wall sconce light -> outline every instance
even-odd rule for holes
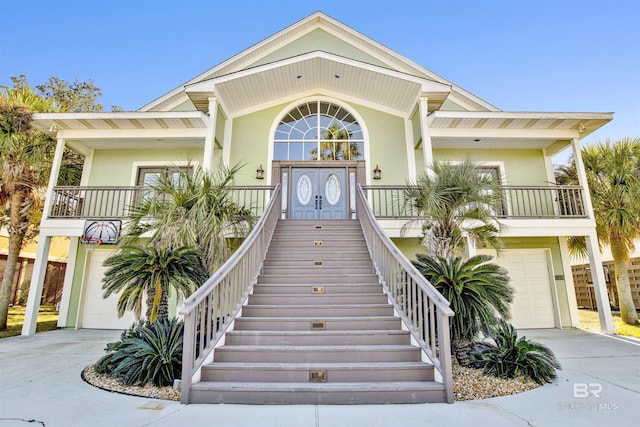
[[[261,163],[259,167],[256,171],[256,179],[260,180],[264,179],[264,170],[262,165]]]
[[[381,170],[378,165],[379,164],[376,164],[376,168],[373,171],[373,178],[374,180],[378,180],[381,179]]]

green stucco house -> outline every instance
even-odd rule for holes
[[[24,334],[34,333],[33,311],[37,309],[51,236],[68,236],[71,242],[58,326],[72,328],[126,328],[134,318],[117,318],[114,298],[102,299],[102,263],[114,248],[107,243],[91,249],[80,241],[106,222],[117,231],[126,210],[129,196],[170,169],[196,163],[206,169],[239,163],[244,165],[236,184],[264,204],[256,207],[259,213],[279,187],[278,218],[282,222],[358,219],[363,213],[356,200],[361,191],[377,224],[408,259],[425,249],[418,244],[418,228],[403,229],[409,218],[393,201],[403,187],[436,161],[459,162],[470,160],[501,181],[505,201],[495,215],[506,226],[502,236],[506,248],[495,261],[508,269],[517,293],[511,310],[516,328],[567,328],[579,325],[567,240],[571,236],[587,236],[594,286],[600,294],[603,329],[612,330],[604,282],[591,207],[579,147],[580,140],[613,119],[611,113],[506,112],[319,11],[252,46],[168,92],[134,112],[34,114],[36,126],[58,140],[57,154],[47,196],[31,290]],[[86,156],[81,185],[76,188],[55,187],[63,148],[67,147]],[[570,147],[576,157],[581,186],[554,186],[553,156]],[[468,244],[468,254],[496,252]],[[174,314],[183,303],[174,301]],[[69,199],[77,203],[69,210]]]

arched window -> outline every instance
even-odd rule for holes
[[[342,107],[327,101],[310,101],[293,108],[282,119],[276,129],[274,137],[274,160],[359,160],[364,159],[364,138],[362,128],[353,115]]]

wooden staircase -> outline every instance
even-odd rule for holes
[[[202,366],[201,381],[191,386],[190,399],[192,403],[292,404],[368,404],[446,402],[444,386],[434,380],[434,366],[422,361],[421,349],[411,344],[409,332],[404,331],[377,278],[358,222],[353,220],[305,221],[280,221],[277,225],[262,273],[240,316],[236,319],[234,330],[226,333],[224,345],[215,349],[213,363]]]

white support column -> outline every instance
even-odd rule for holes
[[[22,331],[22,335],[29,336],[35,334],[36,330],[38,313],[42,296],[43,286],[46,275],[51,236],[40,235],[39,237],[34,265],[32,275]]]
[[[469,259],[477,255],[477,250],[476,245],[474,240],[468,236],[465,239],[466,255],[467,259]]]
[[[422,141],[424,168],[425,171],[429,171],[433,165],[433,156],[431,139],[427,115],[428,115],[428,97],[422,95],[419,100],[419,107],[420,125]]]
[[[416,173],[415,150],[413,142],[413,128],[411,120],[407,116],[404,120],[405,135],[406,141],[407,159],[408,175],[411,182],[415,182],[417,173]]]
[[[79,241],[79,237],[69,237],[70,243],[65,273],[62,293],[59,310],[59,318],[57,326],[60,327],[66,327],[71,296],[73,282],[73,278],[75,271]]]
[[[92,166],[93,159],[94,155],[94,149],[91,149],[88,154],[84,156],[84,160],[82,174],[80,184],[80,186],[89,186],[89,178]]]
[[[598,310],[600,325],[602,332],[608,334],[613,334],[614,330],[613,323],[603,267],[596,234],[594,230],[590,235],[585,236],[592,277]]]
[[[65,139],[58,138],[55,152],[52,165],[47,189],[43,211],[42,219],[45,220],[49,215],[53,197],[53,189],[57,183],[62,162],[65,145]]]
[[[563,236],[558,237],[558,238],[563,269],[563,273],[566,291],[566,294],[569,307],[570,322],[570,326],[574,327],[578,327],[580,322],[574,283],[571,266],[571,257],[568,249],[567,238]]]
[[[581,151],[579,143],[579,139],[575,138],[572,141],[572,147],[575,160],[576,169],[578,178],[579,184],[582,188],[582,192],[584,204],[587,213],[590,219],[594,219],[593,209],[585,170],[584,165],[581,154]]]
[[[209,122],[205,138],[205,142],[203,158],[203,169],[206,171],[210,171],[212,167],[213,157],[215,146],[215,141],[216,125],[218,105],[217,98],[213,96],[208,98],[209,104]]]
[[[233,118],[227,118],[225,122],[225,128],[223,142],[223,156],[222,156],[224,164],[227,168],[230,164],[231,144],[232,140]]]

